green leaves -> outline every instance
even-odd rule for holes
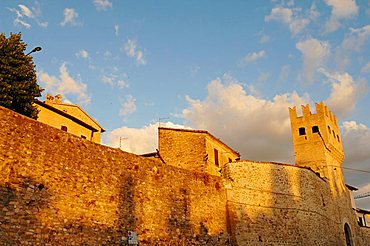
[[[21,33],[15,34],[11,33],[8,39],[3,32],[0,35],[0,105],[37,120],[37,110],[33,103],[41,94],[42,90],[37,83],[35,67],[31,57],[24,54],[27,45],[21,40]]]

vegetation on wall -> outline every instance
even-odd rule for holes
[[[15,34],[11,33],[8,39],[3,32],[0,35],[0,105],[24,115],[32,118],[37,119],[38,110],[33,104],[37,97],[40,97],[42,90],[37,83],[35,67],[31,56],[24,54],[27,44],[21,40],[21,33]]]

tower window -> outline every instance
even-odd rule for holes
[[[61,130],[67,132],[68,129],[67,126],[61,126]]]
[[[329,136],[331,134],[331,130],[329,125],[328,128]]]
[[[340,139],[338,134],[337,137],[338,142],[340,142]]]
[[[216,149],[214,149],[214,155],[215,165],[218,166],[219,166],[218,154],[218,150]]]
[[[333,129],[332,132],[333,134],[334,140],[336,135]]]
[[[304,127],[300,127],[299,130],[299,134],[300,136],[305,135],[306,135],[306,132]]]
[[[312,133],[318,133],[319,131],[319,130],[318,126],[313,126],[312,129]]]

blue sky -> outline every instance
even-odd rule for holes
[[[314,103],[324,101],[339,118],[346,156],[345,167],[370,171],[370,114],[368,108],[370,104],[369,92],[370,66],[370,1],[332,0],[310,1],[205,1],[127,1],[121,0],[29,1],[1,0],[0,5],[0,30],[6,34],[21,32],[29,50],[36,46],[41,46],[43,51],[33,54],[39,83],[45,90],[43,95],[62,93],[65,101],[79,104],[107,129],[102,143],[118,148],[120,137],[128,138],[121,143],[124,150],[137,153],[151,152],[156,148],[156,130],[160,117],[163,125],[207,130],[224,141],[242,154],[243,159],[286,162],[293,163],[288,107],[309,103],[314,110]],[[345,170],[347,182],[360,188],[360,192],[370,191],[370,173]],[[361,207],[370,208],[370,199],[360,200]]]

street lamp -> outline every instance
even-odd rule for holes
[[[40,47],[35,47],[35,48],[30,51],[30,52],[26,54],[27,56],[34,52],[37,52],[42,50],[42,48]]]

